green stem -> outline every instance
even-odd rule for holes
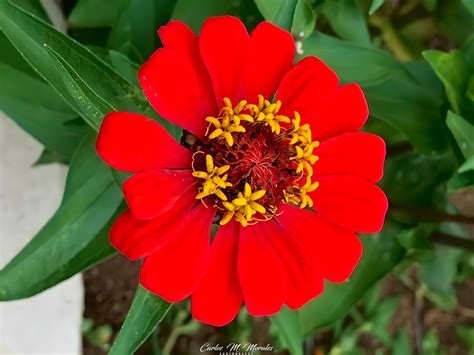
[[[373,14],[369,19],[369,23],[373,26],[377,28],[381,31],[382,38],[387,46],[399,60],[407,62],[415,59],[414,55],[411,52],[405,45],[400,38],[396,31],[393,27],[389,20],[377,14]]]

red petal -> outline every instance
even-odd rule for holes
[[[216,104],[211,80],[209,74],[200,54],[198,40],[197,36],[195,35],[187,25],[180,21],[170,21],[166,26],[163,26],[157,31],[164,47],[178,51],[184,59],[188,60],[193,69],[195,75],[197,79],[200,98],[200,103],[204,106],[203,111],[207,114],[201,118],[205,118],[208,114],[215,114],[218,108]]]
[[[327,176],[318,176],[314,178],[321,184],[311,195],[314,202],[313,209],[320,213],[325,217],[346,228],[352,231],[367,233],[374,233],[380,231],[383,227],[385,215],[388,207],[388,202],[384,192],[372,183],[362,178],[346,175],[329,175]]]
[[[346,281],[350,276],[355,268],[362,254],[362,245],[356,234],[338,226],[322,217],[318,214],[289,205],[284,207],[284,212],[277,219],[280,224],[291,233],[293,237],[301,243],[305,249],[311,253],[313,261],[319,268],[325,278],[332,282],[339,283]]]
[[[281,114],[287,115],[293,117],[294,111],[298,111],[301,116],[302,120],[311,124],[313,135],[317,134],[317,127],[313,127],[313,124],[319,116],[319,108],[323,106],[327,100],[336,90],[338,86],[339,80],[337,76],[326,64],[316,57],[306,57],[300,61],[286,74],[277,90],[276,99],[282,100]],[[325,122],[319,122],[317,123],[330,124]]]
[[[366,123],[368,116],[368,107],[362,89],[356,84],[350,84],[339,87],[337,90],[328,100],[326,104],[319,110],[314,112],[314,119],[310,122],[315,138],[322,140],[337,136],[344,133],[357,131]]]
[[[251,34],[249,52],[243,74],[242,93],[242,97],[251,102],[258,102],[259,93],[268,99],[272,97],[285,74],[290,70],[294,59],[295,50],[295,46],[293,38],[291,34],[268,22],[261,22]]]
[[[170,168],[189,168],[191,164],[191,152],[186,149],[177,143],[165,129],[156,122],[144,116],[138,114],[126,112],[113,112],[106,115],[101,126],[96,145],[97,152],[104,161],[112,167],[121,170],[131,172],[138,172],[151,169]]]
[[[284,268],[278,257],[259,229],[259,224],[253,226],[241,227],[241,233],[238,260],[238,274],[247,309],[250,314],[256,316],[265,316],[274,314],[280,311],[286,298],[287,289],[286,284],[287,276]]]
[[[243,302],[243,298],[237,274],[237,261],[239,241],[239,227],[236,222],[232,222],[227,225],[220,227],[212,243],[208,269],[192,296],[192,313],[194,318],[205,323],[217,326],[222,326],[231,322],[237,315]]]
[[[287,294],[285,303],[291,309],[296,310],[312,299],[321,294],[324,288],[324,281],[321,273],[319,269],[308,254],[310,249],[306,249],[304,245],[291,234],[293,233],[284,229],[272,221],[268,223],[262,223],[260,227],[261,232],[266,238],[268,242],[273,248],[285,269],[288,276],[287,281]]]
[[[321,140],[327,139],[345,133],[359,130],[365,123],[368,117],[368,107],[363,92],[357,84],[351,84],[338,87],[338,77],[329,67],[316,57],[307,57],[296,64],[284,78],[277,91],[276,98],[282,101],[281,113],[292,117],[294,111],[298,111],[303,121],[310,124],[314,138]]]
[[[187,217],[182,216],[181,220],[177,220],[168,242],[162,246],[154,253],[145,258],[140,275],[140,283],[149,291],[156,294],[168,302],[178,302],[189,296],[197,286],[207,268],[210,248],[210,227],[215,214],[215,209],[207,208],[200,202],[190,213]]]
[[[203,26],[199,38],[199,44],[201,55],[208,70],[213,84],[215,96],[218,106],[222,105],[224,97],[228,97],[234,104],[242,98],[241,94],[242,74],[245,58],[251,54],[248,52],[249,38],[248,32],[243,24],[238,18],[228,16],[208,18]]]
[[[377,182],[382,178],[384,165],[385,153],[385,144],[382,138],[372,134],[359,132],[349,133],[325,141],[315,150],[315,154],[319,156],[319,160],[313,166],[318,175],[331,175],[338,174],[353,175],[365,178],[372,182]]]
[[[126,180],[122,187],[124,195],[131,212],[135,218],[142,219],[152,219],[168,211],[174,204],[181,195],[183,190],[185,190],[194,183],[195,179],[191,176],[191,169],[187,170],[155,170],[143,172],[135,175]]]
[[[207,127],[205,117],[211,114],[215,114],[215,111],[210,111],[206,100],[201,100],[201,93],[200,84],[192,66],[189,60],[176,50],[165,48],[159,48],[139,70],[139,78],[142,89],[145,95],[155,110],[162,116],[169,121],[191,132],[197,136],[203,139]]]
[[[174,232],[182,225],[181,220],[189,213],[196,202],[195,197],[195,188],[188,188],[181,196],[169,211],[151,220],[144,220],[136,219],[127,209],[115,222],[110,231],[110,240],[112,245],[121,253],[125,255],[131,260],[135,260],[140,259],[152,253],[172,237]]]

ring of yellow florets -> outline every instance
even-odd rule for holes
[[[206,134],[207,142],[193,155],[193,176],[199,179],[198,193],[195,199],[200,199],[207,206],[209,202],[220,211],[220,224],[224,225],[234,218],[244,226],[271,219],[277,212],[280,203],[292,203],[302,208],[311,207],[313,202],[308,194],[316,189],[320,184],[313,180],[313,164],[319,159],[313,152],[320,142],[312,140],[311,127],[307,124],[302,125],[299,113],[295,111],[293,119],[278,113],[282,104],[279,100],[273,103],[259,95],[258,105],[250,104],[243,100],[234,107],[228,98],[224,98],[224,105],[216,117],[206,117],[209,124]]]

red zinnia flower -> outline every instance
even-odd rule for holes
[[[111,230],[111,243],[131,260],[145,258],[139,280],[145,288],[170,302],[181,301],[192,294],[192,313],[197,320],[216,325],[226,325],[236,316],[243,302],[251,315],[270,315],[279,311],[284,304],[294,310],[323,292],[323,278],[339,284],[350,276],[362,253],[362,246],[355,232],[374,233],[382,228],[387,206],[386,195],[374,184],[382,178],[385,147],[383,139],[371,134],[358,132],[368,118],[367,105],[360,87],[356,84],[340,85],[337,75],[319,59],[309,56],[294,65],[295,42],[289,33],[267,22],[260,23],[250,36],[240,20],[227,16],[208,19],[197,38],[184,23],[173,21],[158,30],[162,45],[140,69],[139,78],[144,92],[151,104],[161,116],[185,129],[180,145],[155,121],[134,113],[115,112],[105,116],[97,143],[97,152],[113,168],[134,173],[122,186],[129,209],[118,218]],[[211,238],[211,224],[219,226],[215,238]]]

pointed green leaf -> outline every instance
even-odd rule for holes
[[[474,155],[472,156],[466,160],[466,162],[459,168],[458,172],[460,173],[464,173],[468,171],[474,170]]]
[[[109,355],[133,354],[148,337],[162,320],[169,310],[172,305],[146,290],[141,285],[137,289],[133,302],[126,318],[123,324],[119,334],[110,350]]]
[[[84,91],[89,95],[96,95],[104,102],[113,107],[120,110],[136,112],[151,112],[150,108],[139,89],[131,84],[121,76],[108,64],[100,59],[88,49],[72,39],[61,33],[45,22],[17,6],[9,0],[0,1],[0,26],[5,34],[24,57],[40,74],[72,107],[78,114],[84,115],[90,125],[97,130],[102,119],[93,109],[89,110],[80,97],[76,97],[76,90],[72,90],[71,80],[80,79],[81,83],[75,85],[89,87]],[[60,70],[58,65],[50,65],[55,62],[55,56],[57,61],[61,58],[65,70]],[[51,55],[56,52],[56,56]]]
[[[291,29],[291,33],[295,36],[299,38],[306,38],[310,36],[313,32],[315,28],[316,22],[316,14],[310,3],[306,0],[298,0],[295,10]]]
[[[356,0],[332,0],[323,2],[321,9],[322,12],[327,19],[334,31],[342,38],[361,44],[370,44],[370,38],[366,21],[363,13],[358,1]]]
[[[464,96],[467,90],[468,82],[468,70],[462,52],[459,50],[454,50],[448,53],[435,50],[429,50],[422,53],[425,59],[428,61],[439,78],[443,83],[445,88],[447,97],[452,107],[456,113],[461,114],[466,104]]]
[[[448,111],[446,119],[446,123],[454,137],[461,151],[466,159],[468,159],[474,155],[474,126],[468,122],[462,117],[458,115],[451,111]]]
[[[369,11],[369,15],[371,15],[377,11],[384,3],[384,0],[373,0],[370,7]]]
[[[72,161],[66,189],[70,191],[55,214],[30,242],[0,272],[0,300],[13,300],[32,296],[51,287],[109,255],[114,252],[108,241],[108,234],[109,224],[123,199],[120,191],[115,184],[110,170],[95,153],[95,139],[94,135],[89,135],[80,146]],[[85,156],[89,157],[87,163],[80,160]],[[82,168],[77,170],[76,163]]]

